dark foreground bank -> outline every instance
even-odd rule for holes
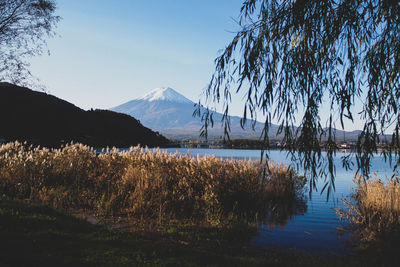
[[[139,231],[129,233],[119,230],[114,230],[103,225],[93,225],[81,219],[60,212],[46,206],[18,201],[0,200],[0,266],[131,266],[140,265],[163,266],[329,266],[394,266],[394,258],[382,252],[359,252],[352,256],[336,258],[302,254],[295,251],[283,251],[263,250],[258,248],[244,247],[239,238],[233,240],[228,237],[239,236],[220,232],[210,228],[206,231],[200,228],[189,230],[179,230],[180,236],[170,229],[151,233]]]

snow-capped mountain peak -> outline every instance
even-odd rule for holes
[[[193,103],[193,102],[179,93],[173,89],[169,87],[160,87],[162,88],[157,88],[147,93],[141,97],[136,99],[137,100],[145,100],[150,102],[155,101],[165,101],[183,103]]]
[[[193,113],[195,109],[193,102],[173,89],[168,87],[163,87],[152,90],[143,96],[129,101],[111,109],[111,110],[127,114],[139,120],[143,125],[161,133],[166,136],[173,139],[195,139],[199,138],[200,133],[203,123],[199,117],[193,117]],[[258,139],[263,128],[263,124],[256,124],[256,132],[251,129],[247,130],[243,130],[240,125],[240,117],[231,117],[231,127],[232,132],[231,137],[238,138],[251,138]],[[218,141],[224,133],[223,127],[217,126],[209,131],[209,137],[216,138]],[[215,113],[213,115],[214,123],[222,120],[223,114]]]

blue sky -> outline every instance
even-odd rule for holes
[[[48,46],[51,54],[37,57],[31,59],[31,70],[51,94],[68,101],[84,109],[97,108],[107,109],[141,96],[154,88],[169,86],[196,102],[209,81],[214,70],[214,60],[222,49],[229,43],[238,27],[234,21],[238,16],[243,0],[205,0],[199,1],[185,0],[59,0],[57,14],[62,17],[56,30],[58,36],[48,41]],[[231,115],[241,115],[244,109],[241,101],[242,95],[234,96],[230,111]],[[356,126],[346,123],[346,130],[361,129],[360,120],[356,120]],[[328,109],[321,114],[323,119],[327,119]]]
[[[218,51],[226,46],[233,36],[233,32],[237,27],[233,20],[239,13],[242,0],[205,0],[199,1],[177,0],[121,0],[115,1],[107,0],[58,0],[58,13],[62,18],[56,30],[59,36],[48,41],[50,56],[45,55],[31,59],[31,68],[34,75],[38,77],[50,93],[71,102],[84,109],[95,108],[109,108],[140,96],[152,89],[165,86],[172,87],[192,100],[197,101],[203,89],[209,81],[214,69],[213,61],[218,55]],[[234,113],[239,115],[242,110],[238,108]]]

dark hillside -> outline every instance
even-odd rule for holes
[[[85,111],[68,102],[48,94],[31,90],[26,88],[7,83],[0,83],[0,139],[4,139],[8,141],[19,140],[26,140],[33,143],[49,146],[57,146],[64,142],[81,142],[93,146],[115,146],[124,147],[138,144],[152,146],[164,146],[168,141],[166,138],[155,132],[141,125],[139,121],[130,116],[110,111],[101,110],[89,111]]]

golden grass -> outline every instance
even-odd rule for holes
[[[93,148],[80,144],[71,144],[59,149],[51,149],[29,146],[17,142],[0,145],[0,195],[15,199],[26,199],[39,202],[66,210],[77,209],[84,209],[105,217],[117,218],[122,216],[143,222],[156,221],[161,224],[174,220],[213,225],[221,225],[240,222],[251,222],[264,219],[272,214],[278,203],[285,203],[299,199],[303,192],[305,178],[297,175],[292,169],[281,164],[268,163],[269,174],[263,175],[266,166],[259,162],[249,161],[223,160],[213,156],[193,157],[188,155],[172,154],[158,150],[152,151],[138,147],[133,147],[126,151],[120,151],[116,148],[104,150],[98,154]]]
[[[366,181],[359,176],[355,181],[357,189],[350,200],[343,199],[346,209],[342,209],[337,212],[342,218],[350,223],[349,228],[357,234],[362,245],[366,245],[372,241],[372,243],[384,241],[385,242],[398,241],[400,236],[400,189],[399,178],[394,178],[385,182],[383,182],[375,176]]]

